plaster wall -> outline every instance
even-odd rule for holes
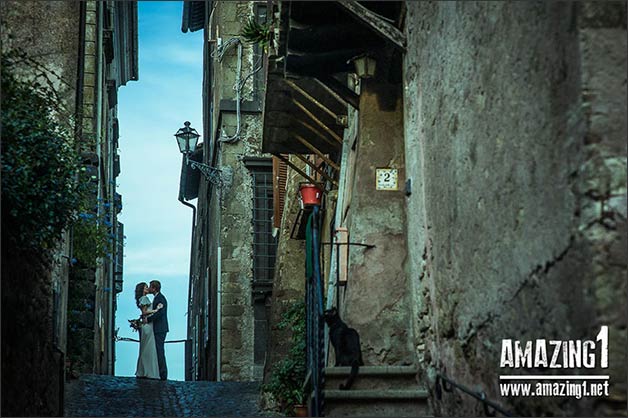
[[[469,387],[482,387],[488,396],[519,415],[584,414],[625,412],[626,378],[625,328],[626,254],[625,214],[626,210],[626,55],[625,4],[580,7],[578,3],[507,3],[463,2],[427,3],[407,2],[406,28],[409,48],[404,60],[406,176],[413,180],[413,193],[407,198],[408,272],[412,283],[414,348],[430,389],[438,371]],[[497,375],[507,372],[499,367],[501,339],[595,339],[601,325],[610,326],[612,397],[597,402],[560,398],[506,398],[500,396]],[[437,415],[483,415],[482,406],[471,398],[444,393],[442,402],[431,398]]]
[[[346,220],[351,242],[374,245],[374,248],[350,246],[348,284],[341,293],[341,318],[359,332],[364,362],[368,365],[397,365],[412,364],[411,334],[408,290],[409,282],[403,267],[407,255],[406,242],[404,195],[405,167],[403,132],[403,106],[396,86],[380,85],[367,81],[361,86],[357,150],[350,176],[347,181],[352,183]],[[400,174],[397,191],[377,191],[375,182],[376,168],[383,167],[397,168]]]

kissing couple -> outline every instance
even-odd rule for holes
[[[167,316],[167,301],[165,297],[161,292],[161,285],[159,281],[154,280],[150,282],[150,286],[143,282],[137,284],[135,290],[135,298],[137,307],[141,310],[142,325],[139,330],[140,334],[140,347],[136,373],[136,378],[145,378],[167,380],[167,371],[164,348],[164,344],[166,335],[169,330]],[[148,293],[154,295],[152,302],[148,296]]]

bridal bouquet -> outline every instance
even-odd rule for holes
[[[141,317],[137,319],[128,320],[129,324],[130,322],[130,327],[135,331],[139,331],[139,330],[142,326],[142,319]]]

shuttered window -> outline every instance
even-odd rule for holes
[[[281,221],[283,213],[286,192],[287,172],[287,164],[276,157],[273,157],[273,201],[274,205],[273,210],[273,220],[274,218],[273,226],[277,228],[281,227]]]

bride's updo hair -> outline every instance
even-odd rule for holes
[[[136,285],[135,292],[135,296],[136,304],[138,308],[140,307],[139,300],[144,294],[144,290],[147,285],[145,282],[141,282]]]

